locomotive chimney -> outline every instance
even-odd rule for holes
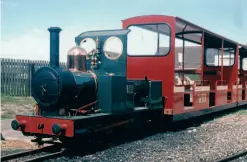
[[[62,29],[58,27],[50,27],[51,28],[48,28],[49,33],[50,31],[50,66],[54,68],[60,67],[59,66],[59,34]]]

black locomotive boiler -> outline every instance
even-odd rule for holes
[[[96,132],[108,129],[121,125],[132,124],[141,119],[145,122],[159,119],[163,116],[164,99],[162,96],[162,85],[161,81],[154,81],[147,78],[141,78],[134,80],[128,80],[126,76],[127,68],[126,64],[127,60],[126,48],[127,44],[127,35],[130,30],[117,30],[95,31],[86,32],[81,34],[75,38],[76,46],[69,50],[67,58],[67,68],[59,67],[59,34],[61,29],[57,27],[52,27],[48,29],[50,33],[50,66],[41,68],[37,70],[32,79],[32,95],[37,103],[35,113],[30,115],[16,115],[16,119],[11,124],[13,129],[22,131],[25,136],[35,136],[39,138],[57,136],[61,139],[79,136],[85,133]]]

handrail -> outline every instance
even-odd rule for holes
[[[210,85],[210,81],[208,80],[195,80],[194,83],[194,85],[199,86],[209,86]]]
[[[217,85],[215,86],[224,85],[228,85],[228,81],[224,80],[217,80],[215,84]]]
[[[180,84],[176,85],[175,83],[174,87],[184,87],[184,85]]]
[[[242,83],[242,81],[238,80],[239,81],[235,81],[233,85],[241,85]]]

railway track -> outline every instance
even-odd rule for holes
[[[64,151],[60,146],[52,145],[53,146],[48,146],[41,148],[33,150],[25,151],[17,153],[15,153],[7,155],[1,157],[1,161],[8,161],[12,160],[16,161],[29,162],[40,161],[45,160],[51,158],[57,157],[62,155]]]
[[[228,162],[236,159],[244,156],[247,155],[247,150],[244,151],[239,153],[236,153],[236,154],[226,157],[225,157],[218,161],[216,162]]]

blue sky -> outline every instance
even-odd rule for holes
[[[121,28],[121,20],[134,16],[153,14],[160,14],[178,16],[183,18],[203,27],[241,43],[247,44],[247,13],[244,8],[247,4],[247,0],[150,0],[152,1],[144,0],[82,0],[44,0],[40,1],[36,0],[1,0],[2,13],[1,38],[1,57],[40,59],[49,60],[49,44],[47,28],[51,26],[58,26],[62,28],[61,37],[61,52],[67,51],[69,47],[73,45],[75,36],[86,30],[105,29],[110,29]],[[61,60],[66,59],[66,54],[62,54]],[[34,50],[37,53],[35,57],[32,53]]]

